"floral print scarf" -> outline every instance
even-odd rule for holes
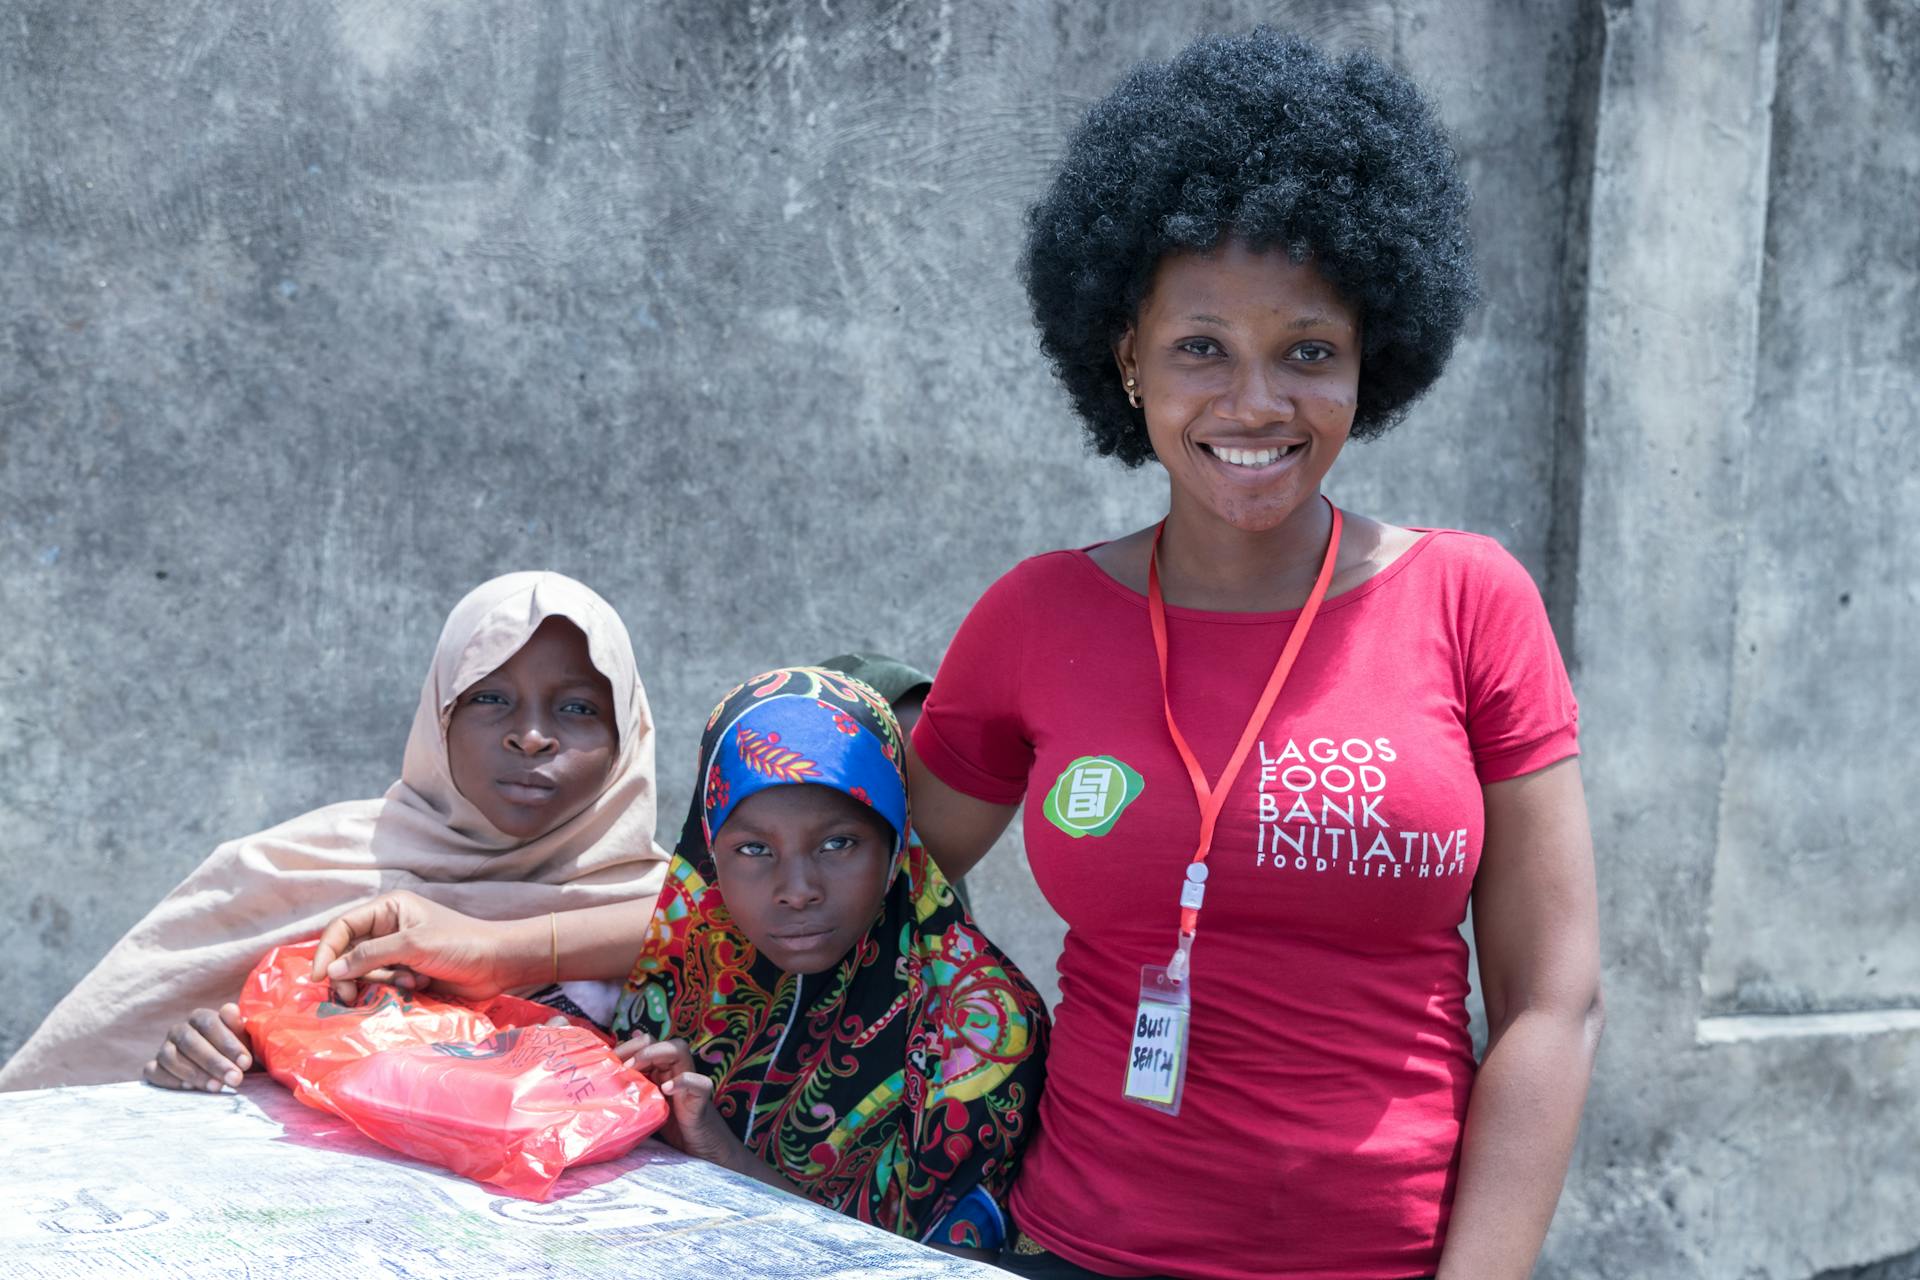
[[[992,1247],[972,1211],[952,1212],[964,1200],[977,1207],[982,1192],[1002,1204],[1020,1149],[1035,1127],[1049,1022],[1042,1000],[1018,969],[980,932],[910,831],[901,736],[886,700],[860,681],[823,668],[788,668],[765,673],[732,690],[713,711],[701,740],[700,782],[643,949],[614,1014],[615,1033],[685,1038],[699,1068],[714,1078],[716,1107],[736,1136],[811,1199],[902,1235],[942,1243]],[[832,786],[869,806],[897,832],[891,881],[874,924],[833,970],[805,976],[782,972],[762,957],[733,922],[719,891],[711,839],[745,797],[768,787],[798,783]]]

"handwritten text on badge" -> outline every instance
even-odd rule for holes
[[[1188,1011],[1174,1006],[1143,1003],[1138,1009],[1129,1060],[1125,1094],[1134,1099],[1172,1105],[1186,1043]]]

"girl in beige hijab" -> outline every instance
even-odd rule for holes
[[[197,1069],[182,1048],[203,1037],[245,1067],[244,1044],[214,1010],[236,996],[247,974],[270,947],[315,935],[344,909],[375,895],[407,889],[468,914],[496,920],[638,900],[648,912],[661,883],[666,855],[655,846],[654,726],[625,625],[610,605],[588,587],[558,573],[514,573],[481,584],[456,606],[445,624],[412,724],[399,779],[380,799],[338,803],[220,847],[112,948],[0,1071],[0,1090],[139,1079],[175,1087],[218,1087],[239,1077]]]

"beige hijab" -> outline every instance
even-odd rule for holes
[[[625,625],[610,605],[585,585],[557,573],[515,573],[481,584],[454,608],[444,628],[411,727],[400,778],[381,799],[335,804],[220,847],[117,943],[0,1071],[0,1090],[135,1080],[172,1025],[193,1009],[234,1000],[248,972],[271,946],[315,935],[340,911],[380,893],[408,888],[475,917],[512,918],[654,896],[660,888],[667,856],[655,844],[654,727]],[[519,651],[543,620],[564,617],[585,632],[592,662],[612,685],[620,750],[604,790],[588,808],[544,836],[523,844],[495,830],[452,785],[445,733],[457,695]]]

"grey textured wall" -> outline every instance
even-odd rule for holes
[[[1444,382],[1400,431],[1343,459],[1334,490],[1343,504],[1403,522],[1471,527],[1502,537],[1546,588],[1584,700],[1613,1017],[1582,1145],[1542,1275],[1813,1277],[1920,1246],[1914,1039],[1920,968],[1900,797],[1920,773],[1912,738],[1916,449],[1920,11],[1914,3],[1581,3],[833,4],[233,4],[11,0],[0,7],[0,703],[13,748],[0,755],[1,1058],[120,932],[220,840],[389,783],[438,622],[467,586],[505,569],[554,566],[596,585],[628,618],[660,723],[664,829],[676,830],[699,724],[719,691],[763,666],[871,646],[931,665],[978,591],[1023,554],[1105,538],[1151,519],[1164,481],[1090,459],[1036,352],[1013,269],[1020,224],[1074,118],[1135,59],[1170,54],[1194,34],[1266,20],[1387,52],[1433,91],[1469,169],[1487,300]],[[1058,935],[1011,842],[976,877],[982,920],[1048,986]]]
[[[1920,1273],[1920,1066],[1913,916],[1917,890],[1904,797],[1920,777],[1920,749],[1906,732],[1920,696],[1910,637],[1919,618],[1910,558],[1915,493],[1915,369],[1920,350],[1910,292],[1920,254],[1915,56],[1920,50],[1920,6],[1910,3],[1724,5],[1682,0],[1606,8],[1594,131],[1582,345],[1579,528],[1572,617],[1589,791],[1601,872],[1610,1027],[1574,1168],[1543,1274],[1909,1280]]]

